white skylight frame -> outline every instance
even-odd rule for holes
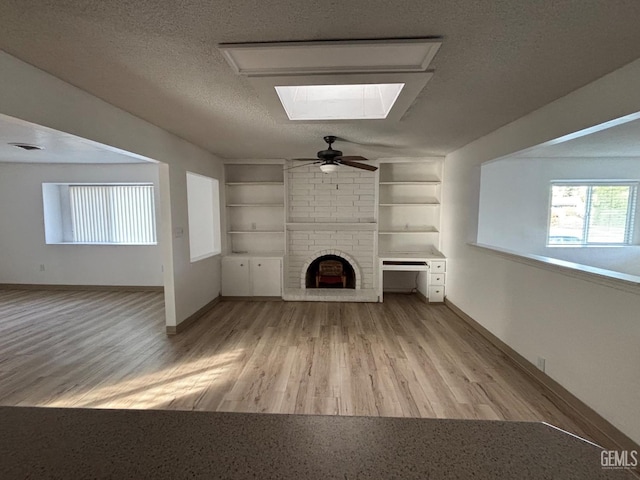
[[[293,108],[283,106],[274,87],[298,86],[380,84],[404,84],[393,105],[385,109],[385,115],[370,116],[366,121],[385,122],[396,122],[400,120],[433,75],[427,68],[441,45],[441,39],[423,38],[419,39],[403,39],[351,41],[264,43],[256,44],[221,44],[218,48],[235,72],[245,77],[254,88],[276,123],[303,123],[360,121],[362,118],[336,118],[329,113],[331,109],[326,108],[322,119],[303,118],[290,119],[285,107],[290,114]]]
[[[416,38],[411,39],[328,41],[257,43],[231,44],[220,44],[219,48],[225,58],[235,72],[240,75],[251,76],[302,74],[394,72],[421,72],[426,70],[440,48],[442,41],[437,38]]]
[[[323,85],[290,85],[274,87],[281,103],[289,119],[297,121],[324,120],[347,120],[386,119],[394,104],[405,85],[404,83],[385,83],[387,84]]]

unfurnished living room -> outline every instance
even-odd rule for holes
[[[638,479],[640,404],[640,3],[633,1],[437,1],[255,2],[226,0],[165,2],[4,0],[0,5],[0,473],[1,478],[450,479]]]

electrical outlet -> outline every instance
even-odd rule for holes
[[[40,272],[45,271],[45,264],[40,264],[40,271],[42,271]]]
[[[254,221],[251,225],[252,230],[256,230],[256,224]]]
[[[545,372],[545,367],[546,359],[542,357],[538,357],[537,360],[537,368],[543,372]]]

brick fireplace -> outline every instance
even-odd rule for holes
[[[307,268],[317,258],[323,255],[333,255],[346,259],[355,271],[355,289],[351,289],[353,301],[375,301],[376,275],[374,271],[376,242],[375,191],[376,173],[342,166],[337,173],[323,174],[316,165],[292,169],[288,171],[287,253],[285,257],[285,298],[287,290],[294,299],[307,299],[310,293],[306,292],[305,283]],[[322,300],[344,300],[345,293],[339,293],[332,289],[312,289],[324,292],[313,292],[314,296],[322,295]]]

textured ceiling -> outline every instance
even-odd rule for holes
[[[335,145],[349,155],[390,156],[445,154],[593,80],[640,57],[640,2],[633,0],[521,0],[411,0],[392,2],[385,0],[248,1],[244,0],[111,0],[1,0],[0,5],[0,47],[7,52],[144,119],[226,158],[274,158],[308,156],[323,148],[322,135],[333,134],[356,143]],[[215,46],[221,43],[390,38],[441,36],[444,44],[431,65],[436,73],[399,123],[385,124],[374,121],[284,125],[275,122],[245,79],[235,75]]]
[[[514,155],[507,158],[608,158],[628,157],[640,159],[640,120],[635,120],[559,143],[548,145],[541,145]]]
[[[6,116],[0,114],[0,163],[74,163],[91,164],[95,163],[110,164],[135,163],[148,163],[143,158],[75,136]],[[41,146],[42,150],[27,151],[8,144],[12,142]]]

